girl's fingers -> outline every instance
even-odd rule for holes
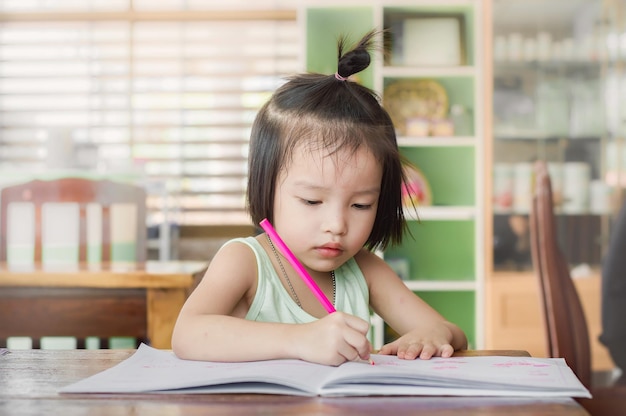
[[[451,344],[446,344],[441,347],[441,357],[448,358],[452,356],[454,352],[454,349]]]
[[[437,353],[437,349],[434,345],[430,344],[424,346],[420,354],[420,359],[429,359],[433,357]]]
[[[358,317],[351,315],[347,314],[343,314],[345,322],[348,326],[352,328],[362,334],[366,334],[369,330],[369,323]]]

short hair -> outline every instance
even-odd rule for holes
[[[311,145],[326,149],[332,154],[344,149],[354,152],[363,145],[372,153],[382,167],[382,183],[374,225],[365,245],[369,249],[383,248],[400,242],[406,226],[402,205],[401,189],[405,179],[394,127],[390,116],[380,104],[380,99],[374,91],[346,78],[367,68],[370,62],[370,50],[377,32],[371,31],[363,37],[353,49],[343,55],[345,38],[340,38],[338,44],[338,72],[332,75],[306,73],[291,77],[280,87],[260,110],[252,126],[249,155],[247,195],[247,208],[255,225],[265,218],[273,221],[273,209],[277,179],[281,171],[290,160],[297,145],[305,141]]]

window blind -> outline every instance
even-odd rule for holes
[[[296,25],[295,14],[276,2],[248,2],[256,11],[249,10],[235,1],[228,10],[217,8],[218,2],[160,1],[0,1],[0,172],[56,172],[64,169],[79,170],[142,183],[148,187],[150,222],[159,223],[167,207],[169,220],[182,225],[203,224],[249,224],[245,208],[248,142],[251,124],[257,111],[287,75],[298,71],[299,32]]]

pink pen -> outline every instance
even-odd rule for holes
[[[282,240],[271,224],[267,219],[263,219],[260,223],[260,225],[269,236],[275,244],[280,252],[286,257],[289,262],[319,301],[329,313],[337,312],[333,305],[324,294],[302,265]]]

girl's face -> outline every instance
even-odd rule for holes
[[[274,207],[274,225],[285,243],[309,271],[327,272],[337,268],[362,249],[370,234],[375,220],[382,179],[382,167],[367,148],[363,146],[353,154],[351,150],[342,150],[330,156],[322,149],[313,149],[301,145],[293,152],[293,157],[277,177]]]

